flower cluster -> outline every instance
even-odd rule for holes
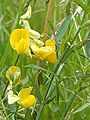
[[[23,53],[32,58],[35,58],[41,60],[46,60],[50,62],[51,63],[55,63],[56,61],[56,53],[55,42],[53,40],[49,39],[45,41],[45,43],[41,40],[41,36],[37,31],[33,30],[30,28],[28,20],[25,20],[31,17],[31,7],[29,6],[27,11],[24,15],[20,17],[20,25],[21,23],[24,28],[19,29],[15,29],[14,32],[13,30],[10,36],[10,44],[13,49],[17,51],[18,54],[22,54]],[[32,54],[31,52],[32,50]]]
[[[8,78],[9,84],[9,85],[7,89],[8,103],[11,104],[15,103],[16,102],[24,107],[28,108],[29,107],[33,107],[31,106],[35,105],[36,101],[36,99],[34,95],[30,95],[31,92],[33,88],[31,87],[22,89],[18,94],[19,95],[15,95],[12,88],[13,86],[13,82],[15,85],[15,81],[17,81],[16,83],[17,85],[20,84],[20,81],[18,81],[20,79],[20,75],[21,73],[20,68],[15,66],[12,66],[7,70],[6,75],[7,80]]]
[[[10,36],[10,44],[13,49],[19,54],[24,54],[31,58],[34,58],[38,60],[46,60],[50,62],[51,63],[55,63],[57,58],[56,55],[56,48],[54,40],[50,39],[49,39],[44,42],[43,41],[41,35],[36,31],[31,29],[29,23],[27,19],[29,19],[31,16],[31,8],[29,5],[27,12],[25,14],[20,17],[20,21],[19,22],[22,27],[22,28],[17,29],[13,30]],[[30,107],[36,104],[36,99],[34,95],[30,95],[31,91],[32,91],[32,87],[22,89],[18,94],[19,95],[14,94],[13,87],[19,85],[21,82],[21,72],[20,68],[15,66],[11,66],[7,71],[6,74],[6,78],[7,78],[9,82],[9,87],[8,85],[7,91],[8,103],[11,104],[15,103],[16,102],[24,107]]]

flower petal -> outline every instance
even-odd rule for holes
[[[7,93],[8,97],[8,104],[12,104],[16,102],[20,99],[17,95],[14,94],[12,90],[11,90]]]
[[[28,87],[30,88],[25,88],[20,91],[18,95],[20,98],[21,99],[25,99],[31,92],[33,88],[34,87]]]
[[[29,46],[30,46],[29,33],[28,30],[25,29],[16,29],[11,33],[11,35],[10,35],[10,44],[13,49],[16,50],[18,53],[23,52],[26,53],[28,48],[29,49]],[[23,51],[21,51],[22,50],[20,46],[22,46],[23,47],[24,46],[24,48]],[[25,47],[27,47],[26,49]],[[20,50],[19,50],[20,47]],[[25,42],[23,43],[23,42]],[[25,45],[24,45],[25,44]],[[24,51],[25,51],[25,52]]]
[[[51,63],[55,63],[57,59],[55,50],[54,52],[49,55],[46,59]]]
[[[45,46],[49,46],[53,48],[54,51],[56,49],[55,44],[55,42],[53,40],[49,39],[45,41]]]
[[[36,42],[31,42],[31,46],[32,50],[34,53],[39,59],[43,60],[48,56],[51,54],[53,49],[51,47],[47,46],[41,47],[40,48],[34,43]]]
[[[24,39],[21,39],[16,45],[16,50],[18,54],[25,53],[25,54],[28,53],[29,49],[29,44],[30,46],[29,42]]]
[[[25,107],[29,107],[33,106],[36,102],[36,99],[34,95],[29,95],[24,99],[22,99],[18,101],[18,104],[20,104]]]
[[[36,39],[40,38],[40,35],[37,31],[30,29],[29,32],[30,37],[34,39]]]
[[[43,60],[52,53],[52,48],[47,46],[43,47],[42,47],[36,50],[35,53],[39,56],[41,60]]]
[[[37,46],[40,47],[44,46],[44,42],[42,42],[42,41],[37,39],[33,39]]]

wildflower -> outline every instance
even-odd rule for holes
[[[6,75],[6,77],[9,81],[11,85],[13,81],[13,84],[18,84],[16,85],[20,84],[21,80],[20,79],[21,72],[19,67],[13,66],[12,66],[7,70]]]
[[[45,45],[46,46],[38,47],[34,41],[31,42],[31,48],[35,55],[38,59],[43,60],[45,59],[52,63],[55,63],[56,61],[56,55],[55,48],[56,50],[54,41],[49,39],[50,40],[46,40]]]
[[[11,33],[10,38],[10,44],[13,49],[17,51],[18,54],[24,53],[27,54],[29,50],[30,42],[29,38],[29,34],[28,30],[24,29],[16,29]]]
[[[7,91],[8,100],[8,104],[12,104],[16,102],[24,107],[28,108],[33,106],[34,104],[35,106],[36,100],[36,99],[34,95],[30,95],[31,91],[32,91],[32,87],[26,88],[25,88],[18,93],[18,95],[15,95],[12,90],[12,84],[10,84],[7,89],[8,93]]]
[[[32,106],[35,105],[36,101],[36,99],[34,95],[30,95],[31,91],[32,91],[32,87],[28,87],[30,88],[25,88],[19,92],[18,97],[20,98],[18,102],[18,104],[22,104],[21,105],[27,108]]]

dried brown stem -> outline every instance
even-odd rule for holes
[[[52,18],[54,7],[54,1],[56,0],[50,0],[48,8],[47,14],[45,22],[44,31],[45,34],[48,34],[49,27],[48,20],[50,20]]]

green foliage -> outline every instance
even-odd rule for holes
[[[9,42],[10,38],[11,31],[12,31],[16,28],[20,28],[19,23],[20,16],[25,13],[30,2],[32,9],[32,16],[29,21],[30,27],[43,34],[44,29],[44,25],[47,13],[48,5],[50,0],[4,0],[0,0],[0,120],[30,120],[28,119],[35,120],[70,120],[90,120],[90,114],[89,116],[90,106],[90,61],[90,7],[89,9],[90,4],[90,0],[68,0],[64,1],[60,0],[55,0],[54,8],[54,12],[51,20],[47,20],[49,21],[50,30],[48,34],[45,38],[52,38],[54,35],[57,49],[57,61],[54,65],[46,61],[39,61],[28,58],[24,55],[20,55],[18,61],[17,59],[18,55],[11,47]],[[22,108],[22,106],[18,106],[18,104],[8,105],[6,93],[2,100],[1,96],[2,97],[7,84],[6,71],[10,66],[15,65],[20,67],[22,74],[21,78],[22,80],[22,84],[15,88],[15,94],[23,88],[31,86],[33,87],[33,93],[37,99],[36,105],[31,109]],[[78,9],[79,5],[81,8]]]

